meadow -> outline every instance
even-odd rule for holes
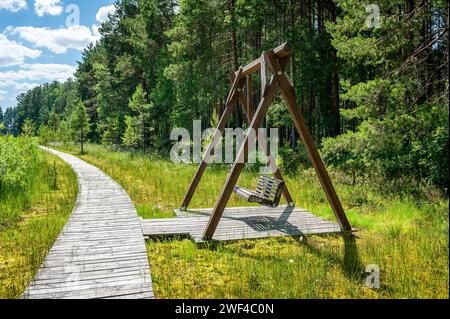
[[[358,231],[353,239],[340,236],[311,236],[307,238],[276,238],[260,240],[248,240],[221,244],[205,249],[199,249],[187,238],[173,238],[147,242],[147,246],[156,296],[160,298],[448,298],[449,281],[448,210],[448,200],[437,192],[426,188],[420,194],[407,192],[387,192],[366,184],[348,185],[339,174],[332,174],[335,186],[351,223]],[[115,179],[130,195],[140,216],[144,218],[174,218],[173,209],[179,206],[196,169],[196,165],[176,165],[160,158],[127,151],[113,151],[104,146],[87,145],[85,155],[79,155],[76,146],[59,148],[76,155],[101,169]],[[298,206],[305,208],[320,216],[333,220],[333,215],[319,184],[311,169],[304,169],[285,180]],[[217,165],[208,168],[190,207],[212,207],[226,178],[227,167]],[[365,283],[367,277],[366,266],[375,265],[380,269],[380,289],[368,288]],[[250,187],[256,183],[258,175],[250,168],[240,178],[239,185]],[[245,206],[244,202],[233,196],[228,206]]]
[[[48,252],[67,221],[76,199],[78,187],[76,177],[71,168],[56,156],[47,153],[39,149],[36,140],[27,138],[0,137],[0,283],[0,299],[19,298],[45,258]]]

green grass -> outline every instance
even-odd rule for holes
[[[26,184],[19,190],[2,189],[0,196],[0,299],[20,297],[29,282],[34,276],[67,220],[74,205],[77,193],[77,179],[71,168],[56,156],[48,154],[43,151],[37,150],[35,155],[39,157],[38,165],[27,171]]]
[[[306,242],[293,238],[254,240],[223,244],[207,249],[198,249],[190,240],[173,238],[160,241],[148,241],[147,246],[156,296],[160,298],[449,298],[448,200],[434,194],[425,200],[401,194],[387,194],[364,185],[354,187],[339,183],[339,175],[333,175],[336,188],[353,227],[359,228],[355,242],[347,241],[338,236],[310,236]],[[122,152],[113,152],[104,147],[89,144],[86,154],[80,157],[102,169],[124,187],[136,205],[138,213],[145,218],[165,218],[174,216],[172,210],[179,206],[196,169],[194,165],[176,165],[170,162]],[[287,177],[286,182],[298,206],[305,208],[330,220],[334,218],[319,183],[311,170],[306,170],[293,177]],[[190,207],[212,207],[225,181],[227,170],[222,167],[210,167],[207,171],[193,200]],[[370,289],[365,286],[365,268],[371,264],[379,265],[381,272],[381,289]],[[239,182],[241,186],[254,187],[258,177],[255,173],[245,171]],[[244,206],[244,202],[233,196],[228,206]],[[76,147],[65,149],[76,154]]]

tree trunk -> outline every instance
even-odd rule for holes
[[[238,55],[237,42],[237,31],[235,12],[235,0],[228,0],[228,4],[231,17],[231,35],[232,65],[233,71],[237,71],[239,67]],[[237,127],[241,127],[242,123],[241,119],[242,119],[240,108],[236,107],[234,108],[235,126]]]
[[[341,128],[340,119],[340,97],[339,90],[340,86],[339,81],[339,71],[337,63],[337,54],[336,50],[332,47],[331,55],[331,59],[334,65],[332,74],[331,85],[331,108],[332,126],[330,129],[331,136],[335,137],[340,134],[340,126]],[[336,22],[336,9],[334,1],[330,1],[330,13],[332,22]]]
[[[80,132],[80,141],[81,151],[81,155],[85,154],[84,153],[84,128],[82,125]]]

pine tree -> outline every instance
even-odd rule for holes
[[[70,117],[70,126],[74,132],[77,140],[80,144],[80,148],[81,154],[84,154],[84,145],[86,137],[90,130],[90,124],[89,115],[87,109],[83,103],[79,102]]]
[[[22,135],[28,137],[32,137],[36,136],[36,127],[32,120],[28,119],[26,119],[21,128]]]
[[[152,104],[147,103],[147,99],[143,89],[142,85],[138,85],[135,92],[129,102],[129,108],[138,114],[135,117],[129,116],[126,118],[126,122],[127,126],[123,139],[125,145],[130,146],[137,146],[143,148],[147,146],[149,141],[149,125],[150,115]]]

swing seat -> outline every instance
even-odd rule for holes
[[[245,200],[250,203],[257,203],[261,205],[275,208],[279,205],[284,185],[284,181],[283,181],[266,176],[260,176],[258,181],[258,185],[255,191],[250,190],[239,186],[235,186],[233,192]]]

